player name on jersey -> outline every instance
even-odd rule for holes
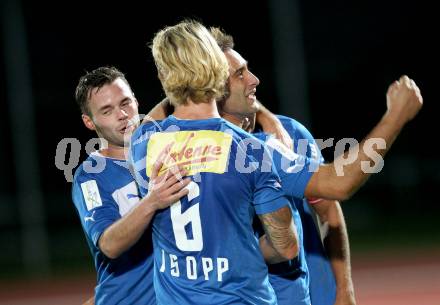
[[[226,272],[229,270],[229,259],[221,257],[214,258],[206,257],[201,257],[198,262],[195,256],[187,256],[179,260],[175,254],[167,253],[162,249],[162,260],[160,270],[161,273],[168,272],[175,277],[185,277],[191,280],[195,280],[200,277],[203,277],[207,281],[214,279],[217,281],[222,282]]]

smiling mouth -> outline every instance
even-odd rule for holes
[[[257,100],[256,99],[256,89],[253,90],[246,95],[247,98],[252,100],[253,101]]]
[[[256,101],[256,97],[255,93],[250,93],[252,94],[249,94],[246,96],[249,102],[252,104]]]

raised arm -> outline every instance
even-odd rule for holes
[[[383,144],[383,146],[377,147],[375,151],[376,156],[383,158],[388,151],[406,123],[413,119],[422,106],[423,100],[418,87],[415,83],[406,76],[402,76],[399,81],[394,82],[389,88],[387,95],[387,111],[381,120],[363,141],[342,155],[336,158],[333,163],[320,166],[318,171],[312,176],[305,190],[306,198],[315,197],[339,200],[345,200],[352,196],[362,184],[366,181],[373,171],[369,170],[363,170],[363,167],[368,166],[372,163],[377,163],[377,159],[373,159],[371,153],[372,147],[371,143],[379,140],[378,144]],[[347,156],[352,155],[357,153],[357,158],[352,162],[347,164]],[[343,168],[343,174],[337,171]]]

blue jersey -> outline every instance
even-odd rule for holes
[[[213,118],[205,120],[180,120],[171,115],[162,122],[144,125],[137,129],[132,137],[131,156],[140,190],[142,196],[146,194],[148,181],[152,166],[159,157],[163,161],[165,169],[177,164],[184,165],[192,179],[189,188],[189,194],[168,208],[158,212],[153,222],[153,233],[155,268],[154,283],[158,304],[191,304],[276,304],[276,298],[268,279],[267,268],[259,248],[258,240],[252,231],[252,221],[255,214],[269,213],[289,204],[282,191],[278,177],[272,166],[272,162],[262,142],[242,130],[220,118]],[[304,189],[298,189],[298,196],[303,193]]]
[[[320,233],[315,221],[315,217],[314,213],[306,199],[301,199],[291,196],[295,206],[301,216],[305,257],[309,274],[309,286],[311,301],[312,304],[326,305],[334,304],[336,295],[336,284],[331,265],[321,240]],[[324,162],[314,139],[308,130],[301,124],[295,120],[284,116],[278,116],[283,126],[294,141],[294,151],[298,154],[314,160],[309,168],[313,171],[317,164]],[[287,300],[296,294],[296,283],[290,286],[286,284],[285,278],[277,276],[279,274],[273,274],[270,278],[278,297],[280,305],[282,304],[280,300]],[[285,181],[289,184],[289,179],[295,179],[295,177],[289,177],[284,170],[280,170],[279,173],[287,193],[290,186],[286,185]],[[303,264],[300,264],[300,271],[304,270]],[[294,303],[282,303],[285,304],[296,304]]]
[[[156,304],[153,285],[153,264],[151,230],[147,230],[135,245],[115,259],[109,259],[99,249],[98,242],[101,235],[108,227],[128,212],[139,201],[138,190],[134,179],[127,166],[127,162],[104,157],[100,154],[94,153],[76,170],[72,190],[72,197],[76,208],[92,254],[97,272],[97,285],[95,289],[95,305],[106,304],[142,304],[151,305]]]

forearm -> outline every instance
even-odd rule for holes
[[[156,209],[147,197],[140,201],[138,205],[120,219],[107,228],[101,236],[98,243],[101,251],[108,257],[112,259],[119,257],[122,253],[126,251],[137,242],[150,223]]]
[[[345,244],[343,233],[341,227],[337,228],[329,227],[329,234],[324,241],[327,253],[328,253],[332,268],[335,277],[336,285],[336,289],[337,298],[343,299],[347,300],[350,299],[354,301],[355,296],[351,273],[350,257],[349,252],[348,244]],[[336,247],[340,247],[339,249]]]
[[[341,208],[337,201],[330,201],[327,215],[328,233],[324,240],[325,248],[330,260],[335,277],[337,288],[337,294],[344,296],[344,298],[350,297],[354,298],[354,292],[352,280],[351,269],[350,252],[348,235],[346,226]]]
[[[386,115],[382,119],[362,142],[352,147],[346,152],[336,158],[333,163],[320,166],[318,171],[311,178],[305,192],[305,197],[317,197],[338,200],[346,200],[355,193],[375,170],[374,167],[382,165],[383,158],[388,151],[403,127],[403,124],[396,118]],[[378,143],[379,146],[374,149],[372,143]]]
[[[344,164],[348,154],[353,153],[349,151],[342,156],[340,156],[334,161],[333,172],[334,177],[337,177],[337,183],[343,186],[345,193],[350,197],[368,178],[371,174],[371,171],[364,170],[362,164],[366,164],[382,162],[385,155],[391,147],[403,127],[403,124],[399,124],[399,121],[391,117],[385,116],[380,122],[360,144],[354,149],[358,152],[358,156],[353,163],[346,165]],[[365,144],[378,139],[385,144],[383,148],[375,149],[376,153],[380,156],[380,160],[374,160],[369,152],[373,149]],[[335,172],[337,168],[343,168],[344,170],[342,176]]]
[[[266,234],[261,237],[260,236],[259,242],[260,250],[267,264],[274,264],[286,261],[286,258],[280,255],[273,246],[270,241],[267,237],[267,235]]]
[[[268,246],[273,248],[274,252],[267,252],[268,260],[277,260],[276,253],[278,253],[284,260],[288,260],[292,259],[298,255],[299,250],[297,230],[292,217],[290,207],[286,206],[274,212],[266,214],[259,215],[262,224],[265,232],[267,245]],[[265,247],[266,245],[263,240],[263,247]]]
[[[162,120],[166,118],[169,114],[169,112],[168,114],[170,108],[169,99],[165,98],[151,109],[145,118],[144,117],[143,123],[145,123],[152,120]]]
[[[324,235],[324,244],[326,253],[329,258],[335,278],[337,290],[336,304],[350,305],[355,304],[353,284],[352,282],[349,244],[347,231],[342,211],[339,202],[334,200],[321,200],[317,203],[311,205],[312,209],[317,213],[318,219],[319,227],[325,227]]]

